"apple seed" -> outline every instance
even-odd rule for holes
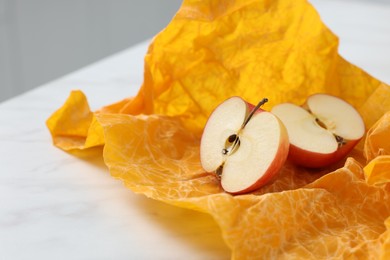
[[[328,130],[328,129],[324,122],[322,122],[319,118],[315,118],[316,123],[321,127],[327,130]]]
[[[229,144],[230,143],[232,143],[237,139],[237,135],[235,134],[231,135],[230,135],[228,139]]]

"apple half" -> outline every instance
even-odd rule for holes
[[[234,194],[240,194],[249,192],[259,188],[274,179],[286,160],[288,155],[289,144],[287,131],[282,123],[274,114],[258,108],[268,100],[264,99],[256,107],[239,97],[231,97],[216,107],[210,116],[206,124],[202,135],[200,147],[200,157],[202,166],[206,172],[215,172],[220,179],[222,188],[227,192]]]
[[[283,122],[287,129],[290,143],[289,158],[293,163],[306,167],[313,168],[325,167],[342,159],[350,152],[363,136],[365,132],[365,128],[364,123],[359,113],[355,110],[353,106],[338,97],[326,94],[315,94],[308,97],[304,106],[299,106],[289,103],[285,103],[277,105],[271,110]]]

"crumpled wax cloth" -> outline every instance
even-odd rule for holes
[[[48,119],[47,123],[55,145],[65,150],[87,152],[94,147],[104,145],[103,156],[111,174],[123,181],[130,190],[160,201],[210,214],[219,226],[225,241],[232,251],[232,259],[287,258],[377,258],[390,259],[390,88],[340,57],[338,53],[338,38],[322,23],[318,14],[310,4],[303,0],[240,0],[185,0],[178,12],[167,27],[155,37],[145,57],[144,82],[136,96],[91,112],[84,94],[79,91],[73,91],[65,104]],[[363,116],[367,129],[366,136],[343,163],[319,170],[309,170],[297,167],[287,162],[276,181],[250,194],[235,196],[223,192],[215,175],[202,170],[199,159],[199,146],[201,134],[206,121],[214,107],[230,96],[238,95],[254,104],[265,96],[271,101],[263,108],[270,110],[273,105],[283,102],[303,103],[307,96],[319,92],[328,93],[342,97],[356,107]]]

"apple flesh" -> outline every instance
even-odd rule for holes
[[[220,177],[222,188],[227,192],[234,194],[246,193],[257,189],[273,180],[285,162],[287,158],[289,146],[287,131],[282,123],[276,116],[269,112],[259,109],[260,104],[256,107],[239,97],[232,97],[220,104],[211,114],[206,124],[201,138],[200,153],[201,164],[205,171],[210,172],[214,172]]]
[[[278,116],[287,128],[290,143],[289,158],[293,163],[306,167],[313,168],[318,168],[330,165],[342,159],[350,152],[363,136],[365,132],[364,122],[358,112],[347,102],[337,97],[325,94],[315,94],[307,98],[306,104],[301,107],[290,103],[285,103],[277,105],[270,111]]]

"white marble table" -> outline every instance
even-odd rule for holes
[[[208,215],[174,207],[136,195],[110,176],[102,161],[95,158],[79,159],[52,146],[50,136],[45,126],[45,119],[62,104],[72,89],[80,89],[85,92],[93,109],[135,94],[142,82],[143,59],[148,43],[144,42],[74,73],[0,104],[0,259],[228,259],[230,255],[219,234],[219,230]],[[328,25],[340,38],[340,52],[348,60],[356,64],[384,82],[390,83],[390,5],[379,1],[331,0],[312,1]]]

